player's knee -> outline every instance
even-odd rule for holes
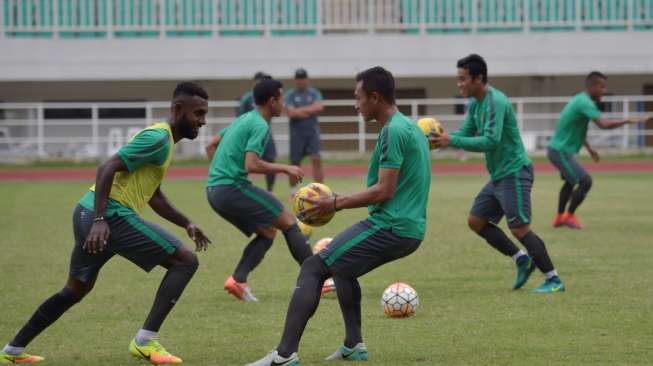
[[[274,240],[276,236],[277,231],[276,228],[272,227],[260,227],[256,229],[256,234],[271,240]]]
[[[530,230],[530,225],[526,224],[528,225],[523,225],[518,227],[510,228],[510,230],[513,236],[519,240],[525,236],[527,235]]]
[[[580,180],[579,185],[581,189],[586,192],[589,191],[592,185],[593,181],[590,175],[586,175]]]
[[[468,219],[468,225],[470,229],[471,230],[478,234],[484,229],[487,224],[487,221],[483,219],[473,216],[469,216]]]
[[[93,285],[92,283],[88,284],[80,282],[76,283],[78,284],[72,285],[68,284],[57,294],[61,297],[67,301],[74,304],[80,302],[87,294],[91,292]]]
[[[297,220],[288,210],[284,209],[280,215],[277,221],[276,227],[281,230],[284,231],[291,227],[297,223]]]
[[[323,281],[330,277],[328,270],[319,255],[313,255],[305,260],[302,264],[299,276],[300,278],[308,276],[313,277],[317,277]]]
[[[189,272],[191,274],[195,273],[199,266],[199,261],[197,255],[193,252],[185,248],[179,248],[175,260],[172,265],[169,269],[176,267],[183,267],[185,271]]]

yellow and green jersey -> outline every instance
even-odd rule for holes
[[[589,121],[599,117],[600,112],[596,104],[586,92],[582,92],[575,95],[567,104],[562,111],[560,116],[553,136],[548,146],[561,152],[578,153],[586,139]]]
[[[486,167],[493,180],[498,180],[509,175],[520,171],[522,167],[531,163],[526,154],[520,135],[517,122],[512,105],[505,94],[495,88],[488,86],[486,96],[480,101],[473,99],[461,130],[451,133],[450,146],[469,151],[485,152]]]
[[[398,236],[423,240],[426,228],[426,207],[428,200],[431,178],[431,166],[428,142],[420,128],[411,120],[397,111],[381,130],[369,164],[366,186],[370,187],[379,181],[379,168],[398,169],[399,173],[395,194],[390,200],[368,206],[369,220],[385,229],[390,229]]]
[[[245,168],[245,157],[247,152],[251,151],[261,156],[270,137],[269,125],[256,109],[255,109],[239,117],[228,126],[220,131],[221,139],[210,165],[207,185],[209,187],[218,185],[240,183],[251,183],[247,177],[247,172]]]
[[[117,153],[126,166],[128,170],[116,172],[113,181],[107,204],[106,215],[110,217],[115,215],[124,216],[142,213],[142,209],[146,206],[163,179],[171,162],[175,145],[169,123],[158,123],[140,131],[125,145]],[[80,205],[90,210],[94,210],[95,184],[80,200]]]

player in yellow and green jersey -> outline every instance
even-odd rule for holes
[[[565,288],[553,265],[543,241],[531,228],[531,190],[534,179],[532,163],[527,156],[521,139],[512,105],[504,93],[487,84],[487,65],[481,56],[473,54],[458,61],[457,84],[462,96],[473,98],[462,128],[450,135],[446,132],[431,138],[442,147],[450,146],[468,151],[484,152],[486,161],[486,167],[490,175],[490,180],[476,197],[468,219],[469,228],[486,240],[493,248],[516,261],[517,275],[512,289],[520,289],[525,283],[536,266],[545,276],[545,282],[533,291],[540,293],[564,291]],[[497,225],[505,215],[507,224],[514,237],[518,239],[527,250],[528,255],[518,248]]]
[[[180,358],[170,354],[157,340],[159,328],[180,297],[198,267],[197,255],[182,245],[181,241],[159,226],[141,218],[140,214],[147,204],[160,216],[186,230],[190,238],[195,242],[197,251],[206,249],[210,241],[197,226],[171,204],[161,190],[160,186],[172,159],[176,143],[184,138],[195,139],[204,123],[208,108],[208,95],[198,84],[186,82],[178,84],[174,92],[169,121],[155,124],[139,132],[115,154],[99,167],[96,177],[96,183],[80,200],[73,213],[73,223],[75,242],[71,257],[68,281],[63,288],[40,305],[29,320],[0,353],[0,363],[31,363],[41,361],[43,357],[27,354],[24,349],[31,341],[92,290],[101,269],[114,255],[120,255],[148,272],[159,265],[167,269],[147,319],[127,348],[134,357],[147,360],[154,364],[183,362]],[[77,362],[71,358],[68,363]]]
[[[583,228],[575,214],[576,210],[583,201],[592,186],[592,178],[580,164],[575,156],[584,145],[595,162],[599,162],[599,153],[592,148],[587,140],[587,133],[589,122],[593,121],[600,129],[613,129],[629,123],[643,122],[643,120],[609,120],[602,117],[598,105],[607,89],[607,76],[597,71],[593,71],[586,76],[585,83],[585,91],[576,94],[567,104],[561,112],[554,134],[549,144],[547,154],[550,161],[561,172],[561,178],[565,181],[560,191],[559,198],[558,211],[552,223],[554,227],[566,226],[577,229]]]
[[[362,338],[361,291],[358,278],[380,266],[407,256],[417,250],[423,240],[426,228],[426,214],[431,178],[431,169],[428,142],[418,125],[399,111],[395,103],[395,86],[393,74],[381,67],[374,67],[357,74],[355,92],[356,108],[365,121],[377,121],[382,127],[373,153],[369,163],[366,188],[356,193],[331,197],[323,195],[319,200],[305,199],[316,206],[305,211],[304,215],[324,215],[337,210],[364,207],[368,207],[368,217],[338,234],[323,250],[304,261],[287,312],[284,331],[280,343],[274,351],[249,366],[267,366],[276,365],[299,366],[298,350],[300,339],[307,323],[318,307],[321,287],[324,280],[332,275],[335,282],[337,295],[345,325],[345,338],[343,344],[326,360],[364,361],[368,359],[368,352]]]

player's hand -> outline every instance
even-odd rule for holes
[[[304,174],[303,170],[300,167],[292,165],[288,165],[286,169],[286,174],[291,177],[300,182],[303,180]]]
[[[334,195],[331,195],[325,192],[319,187],[314,187],[314,190],[319,194],[319,198],[315,198],[305,197],[300,199],[313,205],[313,206],[300,212],[300,215],[305,218],[309,218],[315,216],[317,217],[328,214],[335,211],[334,202]]]
[[[447,131],[443,130],[444,131],[440,134],[433,133],[429,134],[428,139],[430,143],[434,143],[441,148],[447,148],[451,139],[451,138]]]
[[[600,157],[597,151],[595,150],[590,150],[589,152],[591,157],[593,161],[598,163],[600,161]]]
[[[204,251],[208,249],[208,246],[212,241],[207,237],[205,235],[202,231],[198,226],[191,222],[185,228],[189,237],[195,242],[196,246],[196,252]]]
[[[108,224],[104,221],[98,221],[93,223],[93,224],[82,247],[91,254],[95,254],[98,252],[102,252],[107,246],[107,242],[110,235],[110,229]]]

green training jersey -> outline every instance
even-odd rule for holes
[[[522,167],[531,163],[526,154],[520,135],[517,122],[512,105],[505,94],[499,90],[488,85],[485,97],[480,101],[473,99],[461,130],[451,133],[450,146],[469,151],[485,153],[486,167],[493,181],[519,171]]]
[[[554,134],[548,146],[559,151],[571,153],[578,153],[586,139],[587,132],[589,121],[599,117],[600,112],[596,104],[586,92],[582,92],[575,95],[567,104],[561,112]]]
[[[255,109],[255,105],[254,100],[253,93],[252,91],[248,91],[241,97],[239,101],[238,116],[240,116],[254,109]]]
[[[220,131],[221,139],[210,165],[207,185],[212,186],[225,184],[242,183],[252,183],[248,180],[245,166],[245,159],[246,153],[250,151],[256,153],[259,157],[263,154],[265,146],[270,138],[269,125],[263,118],[258,111],[255,109],[239,117],[228,126]]]
[[[138,133],[125,145],[117,153],[128,170],[115,173],[107,202],[106,212],[107,218],[115,215],[124,216],[140,213],[147,204],[163,179],[171,162],[174,150],[174,142],[169,124],[164,122],[149,127]],[[95,185],[80,199],[80,205],[90,210],[94,211]]]
[[[426,208],[428,200],[431,178],[431,166],[428,141],[420,128],[411,120],[397,111],[381,130],[372,156],[369,165],[366,185],[370,187],[379,181],[379,168],[398,169],[399,173],[395,194],[390,200],[368,206],[369,220],[383,228],[390,229],[398,236],[423,240],[426,228]]]

